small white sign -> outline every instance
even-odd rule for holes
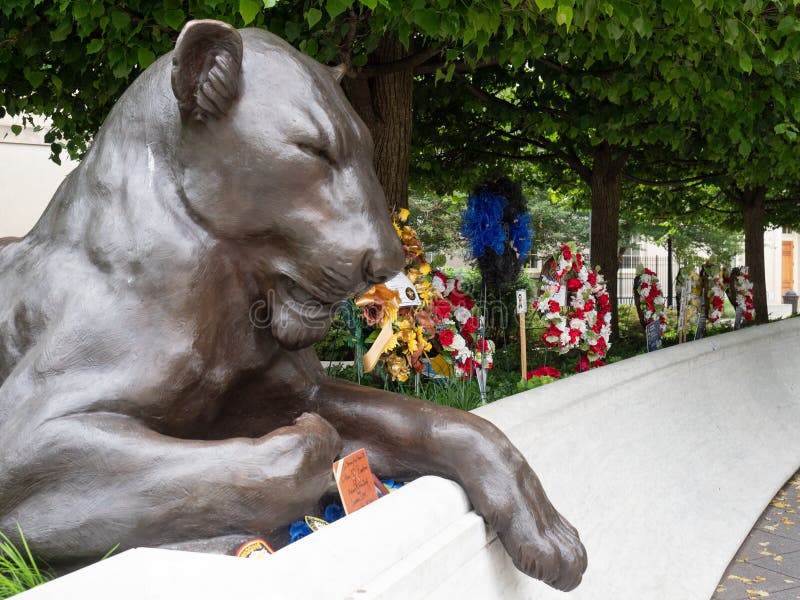
[[[386,287],[398,293],[400,297],[400,307],[414,306],[418,306],[421,302],[414,285],[402,271],[384,283]]]
[[[521,289],[516,291],[517,314],[525,314],[527,311],[527,293],[525,289]]]

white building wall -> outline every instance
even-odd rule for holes
[[[44,130],[37,132],[29,128],[17,136],[11,131],[11,125],[17,122],[5,116],[0,122],[0,195],[0,238],[8,236],[24,236],[34,225],[44,210],[63,179],[78,163],[69,160],[66,156],[62,156],[62,165],[57,165],[49,160],[50,150],[48,145],[43,142]]]

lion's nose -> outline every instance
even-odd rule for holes
[[[372,284],[382,283],[391,278],[403,269],[404,263],[404,255],[401,244],[393,244],[384,250],[369,251],[364,255],[363,268],[364,278],[367,283]]]

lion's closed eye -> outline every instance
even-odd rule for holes
[[[313,144],[300,142],[295,145],[303,152],[309,155],[322,160],[335,169],[337,166],[337,162],[333,156],[331,151],[327,148],[314,145]]]

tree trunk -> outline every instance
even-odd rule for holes
[[[371,132],[375,146],[374,162],[378,178],[384,190],[388,206],[392,210],[408,207],[409,156],[412,126],[412,94],[413,70],[409,69],[375,77],[346,78],[342,84],[352,104]],[[395,36],[387,34],[382,39],[375,51],[369,57],[369,65],[377,65],[395,62],[407,56],[408,52]]]
[[[738,201],[743,212],[745,240],[745,261],[749,269],[749,276],[753,285],[754,303],[756,313],[755,318],[756,323],[762,324],[768,322],[768,316],[764,253],[764,235],[766,204],[766,190],[762,188],[746,188],[739,193]]]
[[[594,148],[593,166],[588,181],[591,192],[591,225],[590,258],[592,267],[599,265],[606,282],[612,309],[612,340],[618,340],[618,322],[617,273],[619,264],[618,252],[619,234],[619,216],[622,191],[622,170],[627,159],[627,152],[614,159],[613,147],[604,141]]]

